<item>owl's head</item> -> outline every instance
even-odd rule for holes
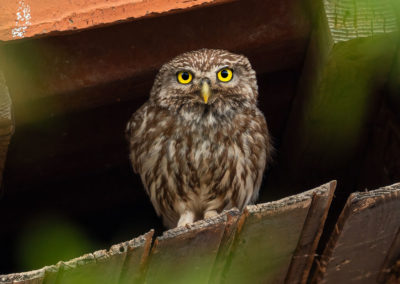
[[[185,53],[178,56],[162,66],[155,80],[150,97],[157,105],[174,110],[198,111],[207,108],[217,111],[222,112],[230,110],[236,110],[255,106],[257,98],[258,91],[255,72],[252,68],[247,58],[241,55],[234,54],[224,50],[204,49]]]

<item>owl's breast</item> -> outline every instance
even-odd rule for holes
[[[194,120],[182,119],[172,116],[163,116],[158,113],[153,120],[143,120],[147,125],[137,127],[138,133],[143,129],[142,135],[131,135],[131,159],[142,179],[148,193],[157,211],[159,206],[164,207],[180,200],[198,206],[196,210],[202,210],[212,205],[216,209],[236,207],[241,208],[257,195],[266,161],[267,147],[267,133],[260,122],[245,115],[229,121],[225,118],[203,117],[200,123]]]

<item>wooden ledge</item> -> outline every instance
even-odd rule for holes
[[[61,261],[55,265],[42,268],[34,271],[0,276],[0,283],[24,283],[28,284],[55,283],[105,283],[186,283],[195,281],[195,283],[248,283],[241,280],[277,280],[278,282],[297,283],[299,279],[306,279],[336,185],[334,181],[309,191],[277,201],[248,206],[243,213],[236,209],[225,211],[215,217],[199,221],[189,226],[168,230],[152,243],[153,231],[130,241],[111,246],[110,250],[100,250],[65,262]]]

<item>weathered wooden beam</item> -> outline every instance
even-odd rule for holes
[[[380,272],[388,267],[395,265],[387,260],[396,261],[392,256],[400,254],[396,239],[400,225],[400,183],[389,186],[368,192],[359,192],[351,194],[338,220],[334,231],[331,236],[329,241],[325,248],[320,260],[319,266],[312,279],[312,283],[377,283]],[[394,248],[397,251],[389,251]]]
[[[0,41],[4,41],[48,35],[57,33],[57,34],[118,23],[118,22],[131,21],[136,19],[196,8],[208,5],[213,5],[233,0],[184,0],[170,1],[166,0],[128,1],[121,0],[113,1],[102,0],[90,1],[76,1],[60,0],[56,2],[45,2],[38,0],[14,0],[2,2],[2,10],[6,11],[0,20]]]
[[[391,0],[339,0],[335,1],[325,0],[319,5],[320,1],[311,1],[316,18],[297,95],[293,104],[293,109],[288,122],[282,153],[282,163],[286,179],[296,184],[312,184],[330,177],[341,179],[353,169],[357,169],[362,144],[368,132],[368,125],[377,109],[376,89],[387,83],[391,69],[398,40],[398,31],[396,19]]]
[[[300,0],[263,1],[255,0],[241,0],[187,11],[139,20],[62,36],[50,37],[0,44],[0,64],[6,72],[5,76],[13,96],[17,124],[35,121],[64,113],[68,113],[110,104],[147,98],[156,72],[164,63],[180,53],[199,48],[221,48],[244,54],[249,57],[257,72],[261,73],[296,68],[302,64],[310,29],[310,22]],[[187,6],[194,1],[185,1]],[[173,3],[178,1],[167,1]]]
[[[207,283],[211,277],[212,269],[217,257],[218,250],[223,239],[228,218],[229,213],[226,212],[221,215],[212,218],[199,221],[188,227],[180,227],[164,232],[163,236],[157,238],[153,246],[150,257],[148,270],[146,274],[145,283]]]
[[[308,268],[308,261],[313,259],[310,255],[314,254],[315,248],[319,238],[321,227],[324,222],[334,189],[336,183],[331,183],[306,192],[273,202],[248,206],[239,221],[238,229],[230,257],[227,261],[224,273],[223,283],[283,283],[288,276],[287,281],[290,284],[295,277],[298,282],[303,272],[299,273],[298,267]],[[299,259],[301,252],[306,254],[305,261]],[[292,259],[295,254],[296,258]],[[290,273],[287,277],[288,270]]]

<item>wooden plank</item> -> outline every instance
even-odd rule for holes
[[[124,279],[139,279],[141,275],[136,275],[142,271],[141,262],[136,263],[131,260],[136,258],[145,260],[149,252],[149,248],[154,231],[151,231],[146,234],[130,241],[114,245],[108,250],[102,250],[91,253],[64,263],[61,274],[57,278],[57,284],[78,283],[102,283],[106,284],[119,283],[121,273],[128,255],[129,255],[128,264],[137,265],[136,267],[129,267],[132,271],[125,275]]]
[[[376,283],[380,272],[384,265],[390,266],[395,263],[387,263],[389,250],[395,242],[396,235],[400,227],[400,183],[396,184],[371,191],[354,193],[350,196],[338,220],[334,231],[323,253],[319,267],[312,279],[312,283]]]
[[[213,265],[216,259],[219,247],[225,231],[225,226],[228,214],[224,213],[213,218],[203,220],[199,221],[188,227],[180,227],[164,232],[163,236],[157,238],[152,249],[145,281],[145,283],[208,283],[211,274]]]
[[[209,5],[213,5],[232,0],[178,0],[174,1],[162,0],[146,0],[148,1],[135,0],[127,1],[123,0],[109,1],[105,0],[85,1],[76,1],[60,0],[56,2],[48,2],[44,3],[40,0],[12,0],[1,3],[3,11],[7,11],[0,19],[0,41],[6,41],[24,38],[29,38],[63,32],[68,32],[123,22],[145,17],[157,16],[168,13],[182,11],[200,6]]]
[[[232,209],[227,212],[227,219],[224,232],[218,252],[215,263],[214,263],[209,283],[222,283],[224,278],[224,267],[225,269],[227,258],[228,260],[233,245],[236,232],[239,218],[241,214],[240,210]]]
[[[121,284],[136,283],[140,283],[144,275],[145,269],[148,263],[148,259],[150,251],[154,231],[153,230],[139,238],[134,239],[128,242],[127,249],[125,252],[126,256],[124,264],[122,268],[121,275],[118,283]]]
[[[304,243],[308,239],[307,235],[310,229],[309,225],[304,226],[314,196],[327,193],[328,187],[325,186],[277,201],[261,204],[248,206],[239,221],[239,226],[230,258],[225,269],[224,283],[283,283],[287,274],[292,258],[301,239],[302,232],[304,232]]]
[[[376,89],[382,87],[388,80],[398,41],[398,31],[396,19],[391,0],[339,0],[335,1],[325,0],[319,5],[321,1],[311,1],[313,14],[317,15],[315,29],[312,33],[298,92],[293,104],[293,110],[289,118],[282,151],[283,182],[290,180],[299,185],[319,183],[321,179],[332,176],[342,179],[352,175],[359,165],[362,146],[368,134],[368,123],[373,119],[379,105],[376,101],[380,99]]]
[[[336,181],[331,181],[331,182],[321,186],[318,190],[315,191],[309,211],[301,234],[300,240],[294,253],[287,276],[286,275],[285,283],[306,283],[308,278],[320,237],[322,233],[325,221],[326,220],[336,187]]]
[[[399,281],[400,281],[400,274],[398,274],[400,267],[400,227],[397,232],[396,236],[389,250],[383,265],[378,276],[378,282],[381,283],[386,283],[392,279],[396,271],[397,271],[398,276],[394,277]]]
[[[137,283],[140,279],[149,254],[152,238],[154,231],[152,230],[141,236],[129,241],[114,245],[108,250],[102,250],[84,255],[66,262],[60,261],[56,265],[48,266],[38,270],[28,272],[5,275],[0,275],[0,283],[11,283],[42,284],[85,283],[108,283]]]

